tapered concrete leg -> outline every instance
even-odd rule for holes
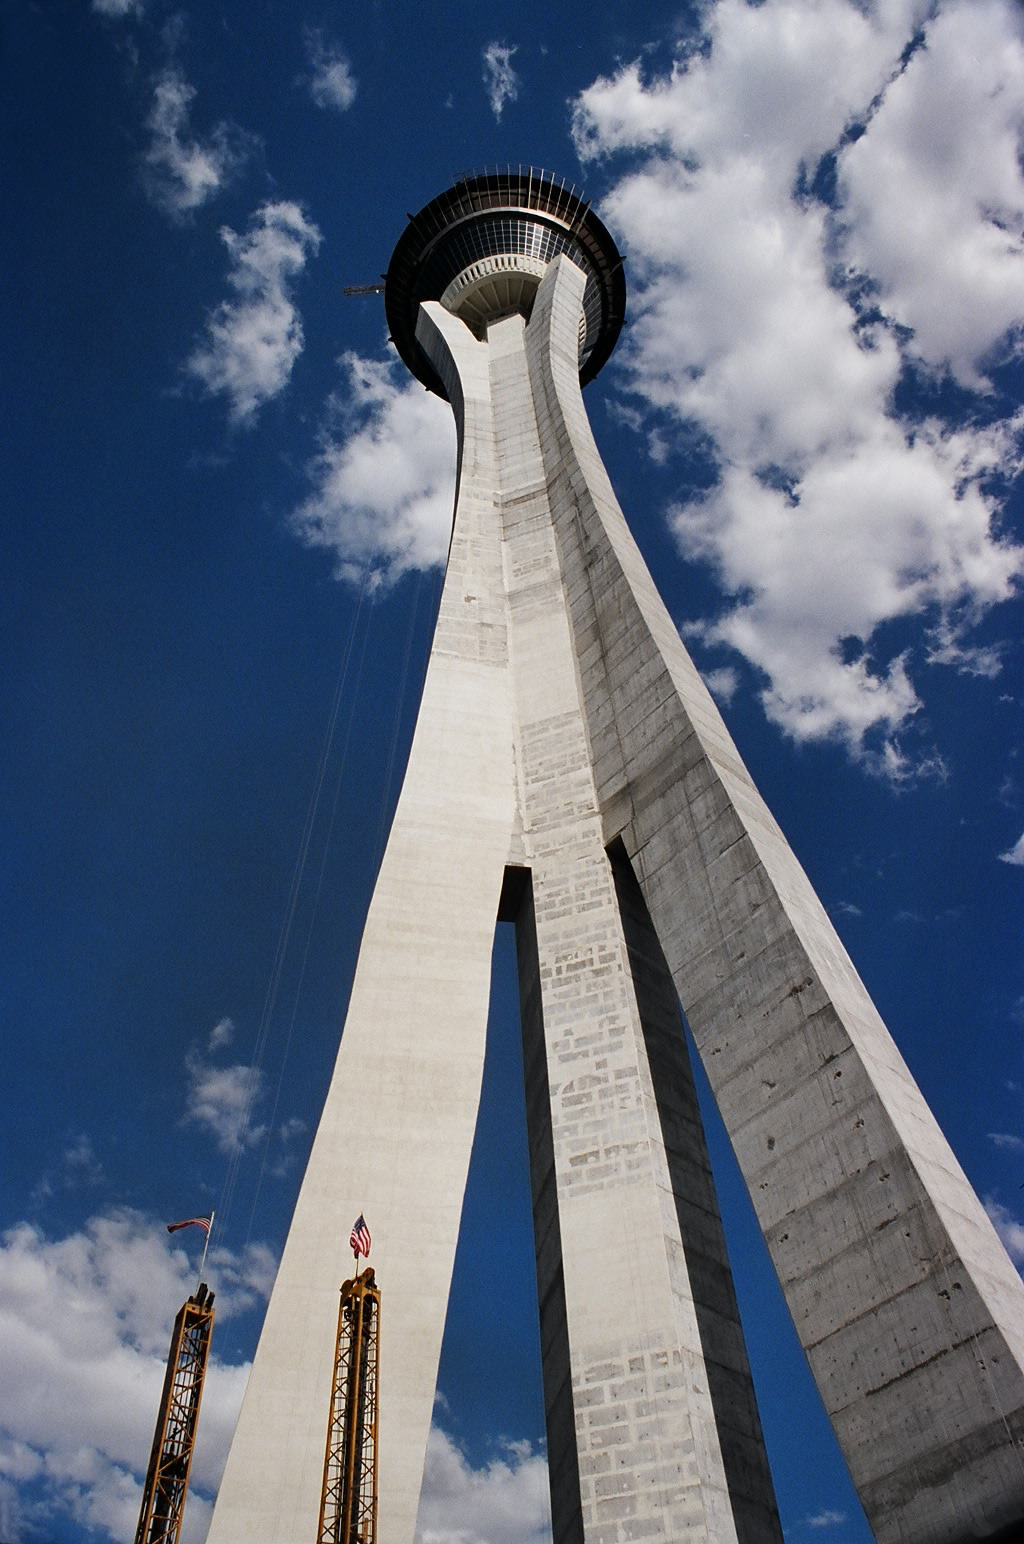
[[[1024,1293],[1018,1277],[882,1023],[814,892],[758,794],[658,595],[613,496],[585,417],[571,346],[578,281],[566,264],[562,288],[539,295],[529,339],[533,396],[543,417],[546,477],[581,679],[590,751],[607,841],[620,840],[631,859],[759,1217],[794,1320],[869,1519],[882,1544],[950,1544],[1024,1522]]]
[[[498,525],[486,484],[495,471],[486,372],[475,380],[471,359],[464,367],[463,476],[455,531],[422,705],[407,774],[365,930],[338,1060],[290,1230],[211,1526],[210,1544],[309,1544],[316,1539],[340,1282],[353,1271],[348,1232],[362,1210],[373,1232],[372,1258],[382,1287],[378,1544],[412,1543],[483,1060],[495,918],[515,813],[505,606]]]
[[[534,416],[522,317],[514,316],[490,326],[487,347],[499,478],[492,485],[502,520],[522,859],[533,875],[529,899],[520,920],[526,1062],[555,1541],[708,1539],[718,1544],[776,1544],[780,1536],[673,986],[632,879],[626,872],[632,954],[602,828],[581,704],[580,684],[551,518],[541,441],[547,427]],[[439,370],[460,323],[430,306],[421,333]],[[551,268],[537,300],[557,279]]]
[[[364,935],[341,1051],[273,1295],[210,1533],[211,1544],[310,1544],[318,1511],[337,1300],[352,1219],[366,1212],[383,1290],[379,1544],[411,1544],[481,1073],[493,928],[506,869],[520,879],[503,890],[518,927],[543,1355],[556,1544],[771,1544],[778,1529],[675,1000],[681,998],[814,1374],[871,1524],[882,1544],[955,1544],[1024,1526],[1024,1289],[907,1071],[809,884],[756,791],[656,591],[619,510],[592,440],[578,385],[583,276],[564,255],[549,263],[526,327],[519,315],[493,321],[483,342],[435,301],[422,305],[417,335],[445,384],[460,428],[460,484],[450,562],[410,765]],[[517,256],[487,251],[467,272],[499,300]]]

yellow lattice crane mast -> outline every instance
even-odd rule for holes
[[[213,1306],[214,1294],[201,1282],[195,1293],[181,1307],[175,1321],[136,1535],[134,1544],[178,1544],[214,1317]]]
[[[378,1371],[380,1296],[373,1269],[368,1268],[341,1286],[336,1350],[317,1544],[376,1544]]]

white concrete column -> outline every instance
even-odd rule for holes
[[[485,348],[454,322],[463,471],[454,536],[418,723],[396,816],[367,920],[337,1062],[279,1270],[211,1526],[210,1544],[309,1544],[316,1537],[340,1282],[353,1271],[348,1230],[362,1211],[373,1233],[372,1259],[382,1290],[379,1544],[412,1543],[483,1061],[494,926],[514,814],[513,746],[507,673],[506,617],[499,533],[490,485],[496,477]]]

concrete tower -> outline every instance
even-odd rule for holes
[[[380,1544],[411,1544],[482,1070],[493,932],[498,916],[516,920],[553,1525],[556,1544],[772,1544],[781,1538],[677,1006],[682,1002],[812,1370],[870,1521],[883,1544],[952,1544],[1024,1526],[1024,1290],[790,848],[754,786],[657,593],[621,514],[592,438],[580,391],[612,351],[625,306],[621,261],[607,232],[578,195],[544,173],[518,171],[462,179],[409,222],[388,269],[386,304],[393,339],[411,371],[452,403],[459,432],[459,485],[447,573],[409,766],[364,933],[340,1052],[271,1301],[210,1533],[211,1544],[309,1544],[317,1522],[337,1304],[352,1218],[365,1210],[385,1299],[380,1384]]]

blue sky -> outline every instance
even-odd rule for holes
[[[614,484],[656,578],[752,769],[1012,1254],[1024,1262],[1021,890],[1024,879],[1021,626],[1024,20],[1011,0],[785,0],[501,7],[290,4],[281,0],[12,0],[2,34],[5,598],[2,633],[5,1114],[0,1260],[0,1537],[8,1544],[71,1544],[132,1536],[172,1316],[192,1284],[201,1235],[165,1235],[164,1222],[216,1207],[210,1270],[220,1310],[186,1530],[199,1544],[335,1049],[366,907],[415,718],[450,519],[455,446],[447,409],[409,381],[387,350],[381,300],[340,294],[381,275],[406,218],[465,169],[509,161],[546,166],[584,186],[627,255],[629,327],[586,401]],[[421,1519],[421,1544],[540,1544],[548,1534],[511,948],[499,935],[486,1083]],[[711,1136],[786,1535],[791,1544],[863,1544],[869,1535],[810,1388],[714,1117]]]

